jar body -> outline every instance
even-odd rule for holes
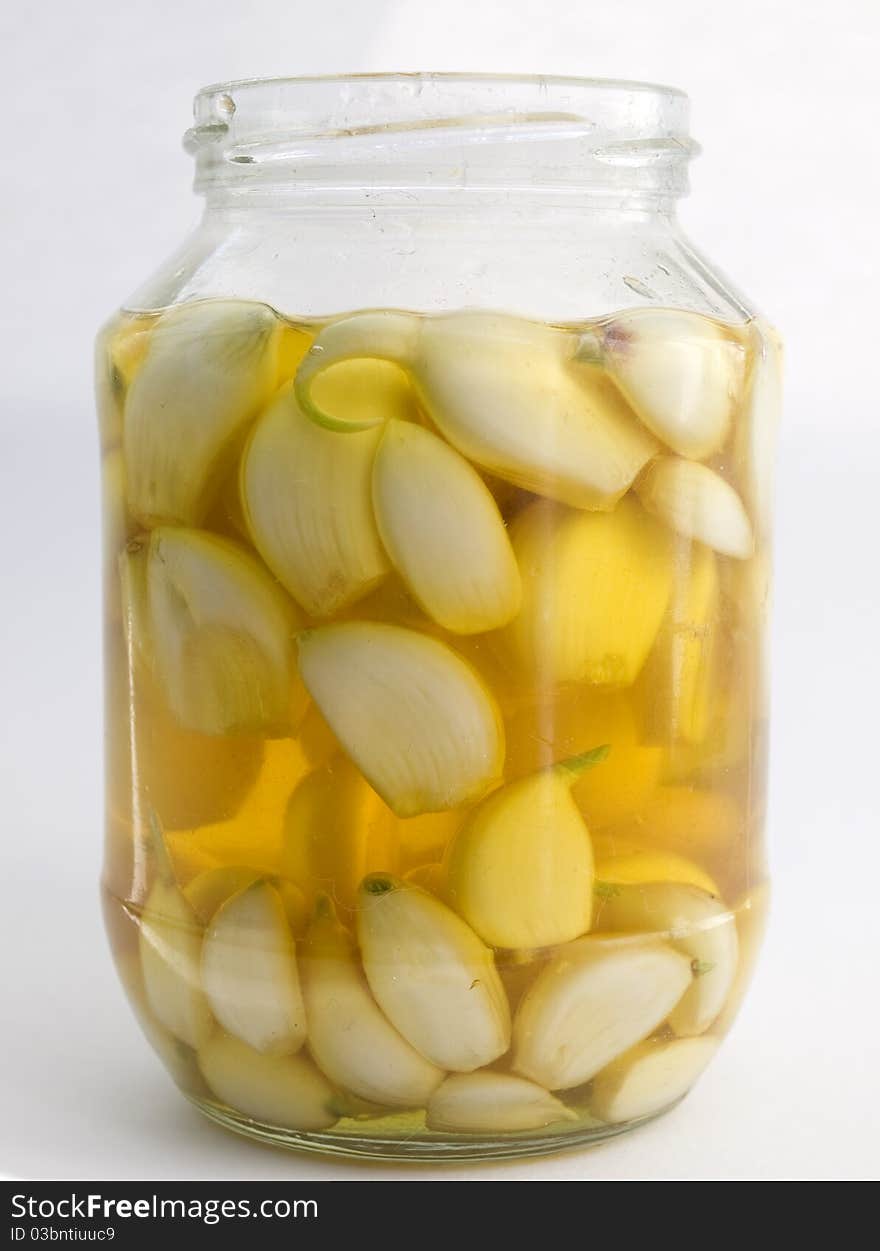
[[[304,1148],[417,1158],[529,1154],[606,1136],[665,1109],[689,1090],[731,1023],[758,949],[766,899],[762,838],[766,737],[764,634],[769,572],[768,474],[779,385],[775,336],[687,246],[670,216],[626,205],[545,204],[493,192],[477,204],[433,196],[265,197],[251,191],[215,206],[186,248],[101,333],[98,355],[106,530],[107,816],[106,911],[119,971],[149,1037],[185,1094],[232,1128]]]

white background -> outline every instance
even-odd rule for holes
[[[2,872],[0,876],[0,1173],[25,1179],[423,1177],[427,1172],[350,1166],[257,1148],[207,1124],[177,1096],[133,1024],[112,970],[97,909],[101,819],[98,483],[91,387],[91,344],[95,328],[177,242],[197,211],[180,142],[194,92],[201,84],[229,77],[382,69],[512,70],[627,77],[676,84],[692,95],[694,134],[705,145],[682,216],[692,236],[780,326],[788,345],[787,407],[780,462],[771,839],[776,899],[771,931],[754,989],[727,1045],[692,1097],[669,1118],[591,1152],[514,1165],[427,1171],[428,1176],[495,1178],[868,1178],[880,1173],[880,928],[878,502],[880,332],[878,266],[880,12],[874,0],[744,0],[722,5],[699,0],[246,0],[156,0],[138,5],[109,0],[10,5],[0,36],[4,56],[0,337],[0,559],[2,563]]]

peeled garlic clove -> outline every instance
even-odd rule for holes
[[[495,1072],[451,1074],[433,1094],[427,1108],[427,1127],[436,1131],[459,1132],[515,1132],[541,1128],[565,1120],[576,1120],[578,1116],[543,1088],[523,1078]]]
[[[284,818],[282,866],[286,875],[309,890],[312,900],[316,891],[326,892],[338,906],[350,909],[356,907],[357,891],[364,876],[370,872],[393,870],[396,864],[396,844],[393,816],[356,768],[345,758],[338,755],[300,781],[291,795]]]
[[[276,316],[264,305],[234,301],[214,300],[180,306],[162,315],[151,334],[146,355],[126,394],[123,436],[131,510],[145,524],[174,522],[195,525],[203,519],[215,492],[228,469],[245,426],[271,396],[276,376]]]
[[[569,333],[504,314],[467,313],[424,320],[398,313],[367,313],[345,318],[322,331],[297,376],[297,393],[301,404],[315,421],[336,427],[343,425],[315,401],[317,375],[337,362],[361,356],[394,360],[412,374],[420,401],[442,434],[466,457],[508,482],[582,508],[608,508],[624,493],[657,446],[635,420],[615,387],[600,371],[579,369],[569,362],[578,341]]]
[[[362,883],[357,916],[358,937],[366,976],[377,1002],[396,1029],[420,1054],[442,1069],[469,1072],[495,1060],[507,1050],[510,1040],[510,1019],[508,1002],[491,952],[454,912],[426,892],[386,875],[372,875]]]
[[[293,883],[281,878],[274,877],[267,879],[261,870],[249,867],[223,864],[203,871],[190,880],[183,889],[183,894],[201,921],[207,925],[226,901],[261,880],[267,880],[280,896],[291,932],[295,934],[303,928],[307,917],[307,904],[302,891]]]
[[[635,489],[645,508],[679,533],[700,542],[724,555],[746,560],[753,552],[754,540],[751,522],[736,491],[718,474],[706,466],[692,461],[666,456],[653,460],[640,478]]]
[[[277,890],[260,880],[228,899],[215,915],[206,934],[202,954],[202,983],[215,1016],[226,1031],[261,1053],[286,1056],[299,1050],[306,1038],[306,1022],[294,945],[283,904]]]
[[[523,596],[520,613],[501,635],[515,662],[540,676],[541,684],[582,681],[605,686],[629,686],[637,677],[656,637],[669,601],[673,575],[673,543],[666,530],[628,496],[611,513],[588,513],[555,508],[538,501],[519,515],[512,527],[512,540],[522,576]]]
[[[371,496],[371,473],[380,431],[367,431],[342,436],[316,425],[298,407],[289,388],[283,391],[258,421],[242,459],[241,490],[248,529],[259,552],[277,577],[307,612],[316,617],[329,616],[357,600],[377,585],[390,569],[374,520]]]
[[[604,855],[597,859],[595,874],[595,893],[599,901],[619,895],[621,886],[638,886],[647,882],[670,882],[693,886],[715,897],[720,893],[715,880],[698,864],[674,853],[655,849],[649,846],[641,846],[618,854]],[[596,923],[602,929],[609,923],[601,904],[597,909]],[[643,838],[650,839],[650,827],[643,832]],[[603,840],[597,838],[598,847],[603,849]]]
[[[720,591],[716,558],[710,549],[698,543],[690,543],[677,561],[671,597],[666,616],[640,678],[640,692],[646,736],[653,742],[666,743],[671,741],[697,744],[703,741],[708,731],[712,709],[713,680],[717,658],[717,639],[720,622]]]
[[[575,781],[587,768],[601,760],[608,751],[603,748],[502,787],[490,794],[470,814],[452,843],[447,856],[447,893],[450,903],[487,944],[505,948],[539,948],[567,942],[590,929],[593,880],[593,856],[589,833],[569,790]]]
[[[447,630],[464,634],[484,632],[506,624],[519,610],[521,588],[519,572],[502,519],[492,495],[476,471],[457,452],[431,432],[412,423],[391,420],[386,424],[373,465],[373,501],[380,535],[391,560],[426,613]]]
[[[202,943],[202,929],[195,914],[176,886],[160,878],[152,887],[141,912],[139,930],[139,955],[146,999],[154,1016],[168,1031],[191,1047],[198,1048],[213,1028],[212,1016],[200,982],[200,959]]]
[[[642,931],[666,937],[675,948],[691,961],[693,983],[668,1016],[668,1023],[678,1036],[697,1035],[709,1028],[724,1007],[736,974],[738,959],[738,941],[735,917],[719,899],[692,885],[674,882],[644,880],[636,885],[624,886],[604,900],[596,922],[606,929],[617,931]]]
[[[702,459],[719,449],[724,441],[743,387],[745,348],[720,325],[701,315],[670,309],[646,309],[622,313],[605,323],[598,334],[600,359],[646,427],[681,456]],[[595,333],[587,334],[587,347],[591,355]]]
[[[657,787],[664,759],[663,748],[643,742],[628,691],[603,691],[593,687],[573,686],[561,692],[557,687],[543,690],[541,699],[517,710],[507,719],[507,775],[514,778],[531,773],[581,753],[596,744],[610,744],[610,753],[600,769],[587,770],[576,780],[571,792],[591,832],[627,817],[646,803]]]
[[[270,1125],[303,1130],[319,1130],[331,1127],[339,1119],[334,1107],[336,1099],[333,1088],[305,1054],[279,1056],[267,1055],[252,1049],[239,1039],[218,1032],[199,1052],[199,1065],[206,1083],[222,1102],[250,1119]]]
[[[503,728],[494,699],[474,671],[444,643],[407,629],[375,622],[356,621],[304,631],[298,638],[301,677],[340,743],[376,791],[399,817],[452,808],[482,795],[502,773],[504,754]]]
[[[773,474],[777,434],[782,408],[782,344],[773,329],[764,323],[757,322],[750,328],[753,357],[746,410],[737,426],[735,441],[735,457],[741,469],[745,496],[758,531],[766,535],[769,529],[772,508]]]
[[[305,1001],[309,1024],[309,1049],[318,1066],[335,1084],[366,1100],[393,1107],[421,1108],[444,1077],[442,1070],[423,1057],[398,1032],[378,1007],[361,970],[353,941],[337,919],[326,896],[319,901],[304,944],[302,956]]]
[[[690,960],[667,945],[650,941],[620,945],[597,939],[584,939],[563,949],[540,974],[519,1005],[513,1028],[513,1070],[552,1090],[569,1089],[590,1080],[611,1061],[652,1032],[665,1019],[692,982]]]
[[[228,734],[259,731],[283,734],[296,726],[305,712],[306,696],[296,672],[293,638],[297,623],[292,605],[255,559],[235,544],[204,532],[162,526],[151,534],[147,570],[147,588],[150,644],[165,697],[181,724],[206,734]]]
[[[718,1044],[716,1039],[705,1037],[679,1040],[663,1043],[646,1042],[625,1054],[595,1077],[590,1102],[590,1114],[607,1123],[622,1123],[655,1114],[668,1107],[687,1093],[715,1054]]]

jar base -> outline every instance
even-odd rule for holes
[[[303,1131],[278,1127],[248,1118],[225,1106],[188,1093],[186,1098],[209,1119],[236,1133],[261,1143],[293,1151],[352,1159],[409,1163],[435,1163],[485,1162],[520,1159],[554,1154],[593,1146],[647,1124],[667,1113],[679,1103],[680,1098],[652,1115],[617,1124],[591,1121],[563,1133],[551,1126],[548,1130],[499,1136],[461,1135],[398,1131],[395,1135],[383,1127],[368,1129],[365,1121],[350,1120],[351,1129],[327,1131]]]

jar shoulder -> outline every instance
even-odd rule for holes
[[[494,308],[553,323],[578,322],[614,311],[651,304],[692,310],[727,322],[742,323],[757,315],[752,303],[688,238],[674,219],[655,215],[603,214],[563,207],[531,212],[509,208],[503,212],[433,213],[418,209],[369,211],[324,205],[294,213],[207,213],[197,228],[122,305],[130,311],[154,311],[195,299],[226,297],[264,302],[295,319],[322,318],[361,308],[403,308],[430,314],[470,307]]]

